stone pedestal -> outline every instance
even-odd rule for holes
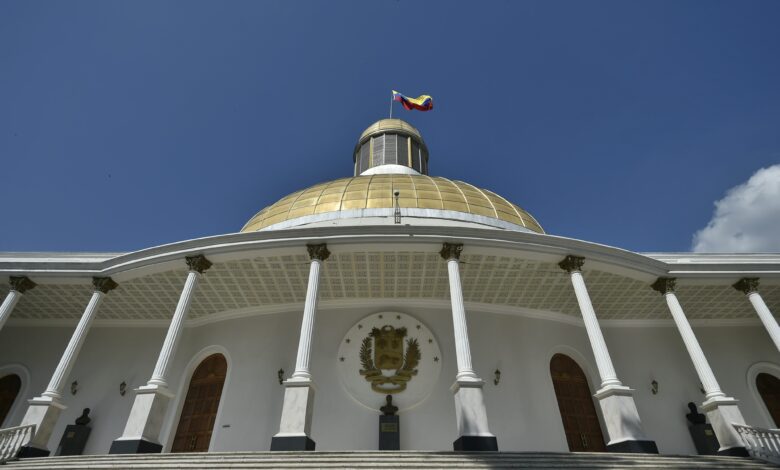
[[[108,454],[150,453],[161,453],[163,445],[158,441],[169,400],[175,395],[166,388],[156,385],[146,385],[135,390],[136,396],[122,436],[113,441]]]
[[[646,438],[643,431],[640,418],[633,397],[633,390],[627,387],[613,385],[604,387],[595,394],[601,408],[607,430],[609,441],[606,447],[609,452],[634,453],[659,453],[655,442]]]
[[[710,399],[702,403],[701,407],[711,424],[720,446],[718,453],[719,455],[740,456],[748,456],[748,453],[741,438],[731,423],[738,424],[745,424],[745,421],[737,405],[738,400],[728,397],[720,397]]]
[[[68,425],[61,439],[55,455],[61,456],[78,455],[82,455],[91,431],[91,427],[84,425]]]
[[[56,398],[45,396],[41,396],[29,400],[29,407],[20,425],[28,425],[33,424],[36,426],[34,434],[29,443],[21,448],[19,455],[21,457],[44,457],[50,455],[48,447],[48,442],[62,410],[67,408]]]
[[[710,424],[701,423],[699,424],[692,424],[689,426],[689,430],[696,449],[699,455],[716,455],[720,446],[712,427]]]
[[[300,379],[292,378],[284,382],[286,388],[279,431],[272,439],[270,451],[315,451],[315,443],[310,437],[313,406],[315,391],[314,383],[309,379]]]
[[[489,430],[482,388],[485,382],[478,380],[459,380],[454,383],[451,389],[454,394],[457,426],[459,437],[453,444],[454,451],[498,451],[497,439]]]
[[[379,416],[379,450],[400,450],[400,429],[399,416],[395,415],[390,416]]]

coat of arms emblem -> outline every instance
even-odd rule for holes
[[[374,327],[369,334],[363,341],[360,350],[360,359],[362,368],[359,372],[371,385],[372,390],[379,393],[388,394],[398,393],[406,389],[408,383],[418,372],[417,367],[421,358],[421,354],[419,344],[415,338],[409,338],[404,341],[407,334],[406,328],[396,328],[386,325],[381,328]]]

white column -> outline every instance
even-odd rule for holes
[[[122,436],[112,443],[109,453],[134,453],[161,452],[162,446],[159,441],[159,436],[169,400],[175,396],[168,389],[168,375],[197,285],[202,273],[211,267],[212,263],[203,255],[185,257],[189,270],[177,305],[151,377],[147,384],[135,390],[136,395]]]
[[[316,245],[306,245],[311,260],[309,276],[296,360],[295,370],[290,378],[284,382],[285,391],[279,431],[272,439],[271,446],[271,451],[297,451],[301,450],[314,451],[316,443],[311,439],[311,427],[315,389],[310,370],[310,359],[316,313],[318,301],[320,272],[322,264],[330,255],[326,243]]]
[[[27,447],[34,448],[32,456],[37,452],[48,454],[48,442],[61,410],[66,408],[61,402],[63,389],[73,367],[103,298],[110,291],[118,286],[110,277],[95,278],[93,280],[94,291],[90,300],[78,323],[45,391],[38,397],[29,400],[30,405],[21,425],[36,424],[36,432]]]
[[[473,368],[472,364],[469,339],[465,313],[465,308],[462,293],[462,287],[459,270],[459,256],[462,249],[462,245],[455,245],[447,254],[448,258],[447,263],[452,311],[452,319],[453,323],[456,354],[457,370],[456,380],[467,379],[479,380]]]
[[[737,400],[727,396],[721,389],[677,298],[675,293],[676,279],[661,277],[651,287],[664,295],[666,302],[705,391],[705,400],[702,404],[702,408],[706,413],[721,446],[719,453],[738,455],[747,455],[742,440],[734,429],[731,423],[742,424],[746,423],[737,405]]]
[[[24,292],[35,287],[35,283],[25,276],[11,276],[9,280],[10,290],[0,307],[0,330],[1,330],[11,314],[15,306],[22,296]]]
[[[155,385],[168,388],[167,380],[171,362],[175,354],[186,318],[191,304],[195,289],[202,274],[198,271],[194,270],[190,270],[187,275],[181,294],[158,358],[154,371],[147,385]]]
[[[459,267],[459,258],[463,248],[463,244],[444,243],[440,254],[447,262],[450,290],[453,326],[456,354],[457,372],[456,379],[451,389],[454,393],[456,417],[459,438],[453,443],[454,450],[461,451],[481,450],[488,451],[498,450],[496,437],[490,432],[487,417],[482,388],[484,383],[473,370]]]
[[[596,362],[601,381],[601,387],[606,387],[612,385],[621,386],[622,384],[617,377],[593,307],[580,269],[584,263],[584,257],[568,256],[558,264],[564,270],[570,273],[571,281],[581,312],[586,330]]]
[[[311,379],[310,368],[310,360],[316,311],[319,298],[319,287],[320,273],[322,262],[329,256],[322,251],[312,254],[312,248],[310,248],[310,253],[311,259],[308,283],[303,315],[299,339],[295,371],[292,375],[291,379]],[[322,245],[316,245],[321,246],[327,252],[327,248]]]
[[[758,292],[759,282],[759,278],[744,278],[733,285],[734,288],[744,293],[753,306],[761,321],[770,336],[776,347],[780,350],[780,327],[772,313],[767,306]]]
[[[585,258],[569,255],[558,266],[569,273],[574,291],[579,305],[585,327],[595,359],[601,382],[600,388],[595,395],[602,410],[609,440],[607,450],[617,452],[631,452],[654,453],[658,452],[655,442],[648,440],[645,436],[639,415],[633,397],[633,390],[623,385],[617,376],[581,272]]]

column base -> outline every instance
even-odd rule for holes
[[[314,450],[316,444],[309,437],[311,433],[311,426],[315,389],[313,381],[308,378],[291,378],[284,382],[285,392],[279,432],[272,438],[271,451]]]
[[[135,390],[136,395],[122,435],[112,443],[110,453],[161,453],[162,446],[158,441],[169,401],[175,395],[165,387],[156,385],[146,385]]]
[[[307,436],[303,436],[273,436],[270,451],[315,451],[315,442]]]
[[[639,415],[633,397],[634,390],[622,385],[607,385],[596,392],[595,397],[598,401],[605,421],[608,443],[606,447],[609,452],[644,453],[658,453],[657,444],[653,441],[647,439],[644,433]]]
[[[162,453],[163,445],[141,439],[127,440],[116,439],[118,440],[113,441],[109,450],[108,454],[137,454],[158,453]]]
[[[606,445],[607,452],[618,453],[634,453],[655,454],[659,453],[656,443],[650,440],[627,440],[618,443]]]
[[[34,458],[47,457],[50,455],[50,451],[47,449],[42,449],[34,447],[28,446],[22,446],[19,451],[17,455],[18,458]]]
[[[737,404],[739,400],[729,397],[716,397],[705,401],[701,406],[711,424],[716,437],[720,445],[718,452],[719,455],[731,455],[742,456],[746,455],[745,445],[740,436],[732,424],[745,424],[745,421]]]
[[[454,451],[498,451],[497,440],[495,436],[462,436],[452,443]]]
[[[48,449],[48,443],[62,410],[66,409],[66,406],[61,403],[59,399],[45,396],[39,396],[28,401],[29,405],[28,409],[22,420],[21,425],[35,424],[35,432],[24,447],[29,454],[26,456],[33,457],[47,456],[51,453]]]
[[[749,457],[749,454],[745,447],[734,447],[726,449],[717,451],[717,455],[726,456]]]
[[[455,451],[498,451],[496,438],[489,430],[488,423],[482,388],[484,384],[482,380],[475,376],[456,380],[451,389],[454,395],[457,427],[460,437],[452,444]]]

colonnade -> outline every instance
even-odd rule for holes
[[[584,257],[568,255],[558,265],[569,274],[601,380],[600,387],[594,396],[599,402],[607,429],[608,451],[657,453],[656,443],[646,437],[633,397],[633,391],[620,381],[613,364],[582,274]],[[152,375],[146,385],[139,387],[122,436],[112,443],[109,453],[138,453],[161,452],[160,433],[169,402],[175,395],[167,388],[170,368],[199,279],[212,263],[202,255],[185,257],[189,271]],[[439,254],[447,263],[457,370],[452,389],[459,438],[452,444],[455,450],[497,450],[496,437],[490,432],[482,389],[484,383],[473,369],[459,267],[462,244],[444,243]],[[315,446],[310,434],[315,387],[310,368],[310,361],[319,294],[320,270],[330,254],[325,244],[306,245],[311,261],[295,368],[291,377],[284,382],[285,392],[279,431],[272,439],[271,450],[314,450]],[[743,443],[731,424],[745,424],[737,402],[722,391],[676,296],[674,278],[660,277],[651,287],[663,295],[706,394],[702,406],[721,445],[720,454],[747,455]],[[32,439],[22,450],[21,456],[32,457],[49,455],[47,444],[60,413],[65,407],[61,402],[64,385],[103,299],[118,284],[108,277],[94,277],[93,293],[46,389],[41,395],[32,399],[21,424],[35,424],[36,430]],[[759,279],[743,278],[732,286],[746,295],[776,346],[780,349],[780,327],[758,292]],[[0,329],[24,293],[35,287],[35,283],[25,276],[14,276],[10,278],[11,290],[0,307]]]

